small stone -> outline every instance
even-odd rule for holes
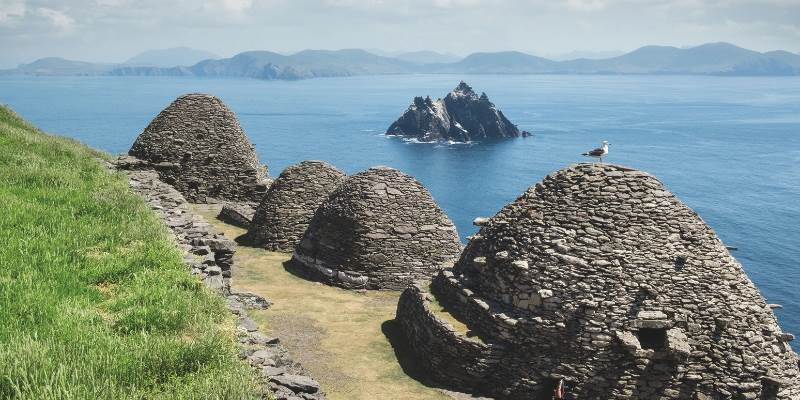
[[[511,265],[521,270],[527,270],[529,269],[529,265],[527,260],[516,260],[511,263]]]
[[[473,225],[478,226],[484,226],[488,223],[490,219],[485,217],[478,217],[473,220]]]
[[[253,332],[258,330],[258,325],[253,320],[248,317],[243,317],[245,318],[240,318],[239,322],[239,326],[245,330],[249,332]]]
[[[205,271],[208,275],[212,276],[219,275],[222,273],[222,269],[218,266],[210,266],[205,269]]]
[[[315,393],[320,390],[320,386],[318,382],[308,377],[300,375],[290,374],[284,374],[270,377],[270,381],[291,389],[296,392],[307,393]]]
[[[284,374],[287,372],[286,368],[282,367],[268,366],[264,366],[262,369],[262,374],[267,377],[271,377]]]

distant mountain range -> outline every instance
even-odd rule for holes
[[[68,60],[56,57],[42,58],[27,64],[22,64],[15,69],[4,70],[0,70],[0,74],[35,75],[99,75],[107,73],[115,68],[116,64],[105,64]]]
[[[125,65],[134,66],[150,66],[163,67],[186,66],[193,65],[203,60],[220,58],[219,56],[211,52],[185,47],[176,47],[174,48],[147,50],[137,55],[124,62]]]
[[[583,58],[558,61],[515,51],[474,53],[458,61],[450,55],[426,51],[389,55],[377,55],[361,49],[330,50],[307,50],[288,55],[265,51],[247,51],[228,58],[208,58],[190,65],[186,61],[205,57],[201,51],[183,48],[146,52],[123,64],[98,64],[54,58],[41,59],[10,70],[1,70],[0,74],[53,75],[172,76],[241,77],[272,80],[277,79],[283,80],[366,75],[429,73],[476,74],[681,74],[755,76],[779,76],[800,75],[800,55],[785,51],[757,52],[726,43],[711,43],[686,49],[666,46],[647,46],[619,56],[600,59]]]

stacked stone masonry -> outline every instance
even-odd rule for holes
[[[426,370],[432,380],[445,383],[446,387],[458,390],[474,388],[477,382],[481,382],[496,365],[499,360],[497,356],[502,350],[498,345],[485,343],[478,339],[467,337],[459,333],[448,323],[439,318],[429,307],[433,296],[416,283],[404,291],[399,300],[396,319],[401,324],[401,330],[413,338],[414,352],[426,355],[418,358],[419,366]]]
[[[171,186],[161,181],[155,171],[128,171],[130,187],[143,198],[170,229],[174,235],[178,245],[185,253],[184,260],[190,268],[191,273],[200,277],[209,287],[222,293],[230,293],[231,268],[236,246],[234,242],[223,235],[215,233],[204,219],[191,212],[190,206],[182,195]]]
[[[796,399],[800,398],[798,359],[789,344],[793,335],[782,332],[772,311],[738,263],[704,221],[666,189],[657,179],[645,173],[615,165],[578,164],[551,174],[489,220],[471,240],[453,269],[440,272],[430,286],[437,299],[485,343],[478,347],[473,339],[460,336],[427,311],[427,293],[419,287],[406,289],[398,306],[397,319],[421,364],[444,386],[451,382],[462,388],[506,399],[551,399],[555,387],[563,380],[568,399]]]
[[[292,252],[301,240],[316,210],[327,197],[345,179],[345,174],[329,164],[319,161],[304,161],[285,169],[273,183],[257,209],[251,225],[243,241],[248,244],[265,248],[272,251]]]
[[[222,207],[217,217],[219,220],[238,227],[246,229],[250,228],[255,211],[256,205],[252,203],[225,203]]]
[[[184,253],[184,260],[192,274],[197,276],[210,288],[226,298],[229,310],[238,317],[237,332],[241,358],[246,360],[256,371],[262,379],[265,397],[280,400],[324,400],[325,396],[320,386],[299,363],[293,361],[287,350],[279,343],[279,339],[265,336],[258,331],[257,325],[247,314],[248,309],[264,309],[270,306],[269,302],[258,295],[231,291],[231,275],[236,244],[222,234],[217,232],[200,216],[192,212],[191,206],[175,188],[161,181],[156,171],[131,169],[131,158],[122,156],[108,168],[126,170],[131,188],[140,195],[174,235],[177,245]],[[274,397],[265,394],[271,393]]]
[[[427,190],[413,178],[394,169],[386,167],[374,167],[348,178],[338,186],[316,211],[300,243],[294,251],[292,263],[299,271],[329,284],[351,289],[402,289],[415,280],[424,278],[428,279],[444,266],[451,265],[460,252],[461,245],[454,225],[437,205]]]
[[[268,184],[266,167],[260,165],[253,146],[240,126],[235,114],[216,97],[203,94],[188,94],[179,97],[159,114],[138,137],[128,154],[150,164],[145,168],[157,170],[162,181],[173,186],[192,203],[207,203],[219,201],[259,202],[267,189]]]

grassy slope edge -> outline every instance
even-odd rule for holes
[[[0,106],[0,398],[23,399],[157,398],[182,399],[245,399],[258,397],[254,373],[237,359],[233,319],[224,309],[223,299],[206,290],[199,281],[189,275],[166,229],[141,200],[129,191],[124,174],[109,174],[95,159],[104,155],[77,142],[45,134],[28,124],[6,107]]]

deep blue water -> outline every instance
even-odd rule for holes
[[[468,76],[468,82],[478,91],[485,91],[513,122],[536,135],[502,142],[467,145],[414,144],[380,135],[407,107],[414,95],[442,96],[457,85],[460,77],[420,75],[318,79],[294,82],[222,79],[83,77],[52,78],[30,77],[0,77],[0,101],[11,105],[18,113],[46,131],[73,137],[92,146],[116,153],[127,151],[136,136],[158,112],[180,94],[199,91],[218,95],[236,112],[273,177],[287,166],[305,159],[324,159],[351,174],[374,165],[391,165],[416,177],[426,186],[457,225],[462,238],[476,231],[470,223],[475,216],[490,216],[550,172],[582,159],[579,154],[608,139],[612,144],[608,161],[624,164],[653,173],[706,220],[727,244],[740,248],[734,254],[769,301],[785,305],[777,312],[785,331],[800,333],[800,247],[800,78],[760,78],[677,76]]]

